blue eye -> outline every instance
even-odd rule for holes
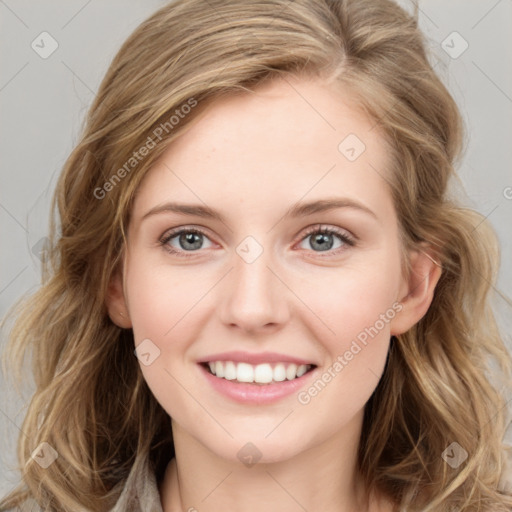
[[[313,252],[328,253],[328,256],[337,254],[347,248],[355,245],[355,239],[345,231],[331,227],[324,227],[317,225],[308,229],[299,240],[303,241],[312,236],[309,246],[313,248]],[[181,257],[190,257],[200,249],[204,248],[203,243],[205,239],[211,242],[205,232],[197,228],[179,228],[165,234],[160,240],[160,244],[171,254]],[[341,241],[340,245],[332,250],[334,244],[333,237]],[[173,239],[177,239],[178,247],[169,244]],[[320,250],[314,250],[315,247]]]
[[[182,253],[187,252],[197,252],[197,249],[203,248],[201,238],[206,236],[206,234],[197,228],[188,228],[186,229],[182,229],[178,231],[174,231],[167,234],[159,241],[166,249],[169,253],[184,257],[190,256]],[[186,250],[177,250],[168,243],[175,238],[177,238],[178,242]]]
[[[355,245],[355,241],[348,233],[335,228],[314,226],[308,230],[302,240],[312,237],[309,243],[311,247],[316,247],[321,250],[313,252],[328,252],[334,246],[333,237],[341,240],[341,244],[333,251],[329,254],[338,254],[339,250],[343,250],[347,246],[351,247]]]

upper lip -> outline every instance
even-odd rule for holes
[[[238,363],[243,362],[255,365],[265,363],[279,362],[288,363],[293,363],[299,365],[307,364],[316,365],[310,361],[293,356],[271,352],[252,353],[240,351],[229,351],[220,353],[209,355],[202,358],[197,361],[199,363],[206,363],[214,361],[232,361]]]

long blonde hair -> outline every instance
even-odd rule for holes
[[[176,0],[157,11],[131,34],[113,60],[87,116],[80,141],[66,161],[53,199],[50,227],[49,242],[43,264],[43,281],[39,291],[15,304],[10,314],[14,317],[7,353],[18,377],[30,352],[36,388],[24,420],[17,448],[23,482],[2,503],[1,508],[13,507],[32,497],[44,510],[104,510],[114,505],[132,465],[146,457],[160,476],[174,450],[169,418],[153,396],[143,378],[134,351],[133,331],[119,328],[109,318],[105,304],[106,290],[123,253],[133,197],[144,175],[173,139],[184,133],[207,105],[224,95],[248,93],[265,80],[290,74],[326,79],[351,92],[360,108],[372,118],[391,149],[393,179],[390,183],[405,249],[426,241],[436,249],[443,270],[427,315],[405,334],[392,338],[384,375],[366,406],[358,463],[369,489],[378,489],[407,511],[511,511],[512,494],[498,486],[504,467],[505,402],[500,385],[489,380],[495,362],[506,384],[511,380],[512,362],[491,309],[490,292],[499,266],[497,237],[480,214],[457,204],[447,191],[463,148],[463,125],[456,104],[428,61],[424,39],[414,18],[391,0],[277,0],[256,1]],[[58,458],[44,470],[30,455],[44,441],[56,450]],[[455,441],[469,454],[466,461],[454,470],[442,455]]]

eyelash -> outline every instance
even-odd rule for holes
[[[168,242],[175,237],[184,233],[193,233],[202,235],[209,238],[205,232],[198,228],[179,228],[163,235],[159,242],[161,246],[163,246],[166,251],[173,255],[184,258],[193,257],[197,251],[178,251],[168,245]],[[355,239],[350,236],[345,232],[333,227],[325,227],[318,224],[307,229],[299,242],[301,242],[309,236],[313,234],[319,234],[334,235],[338,236],[345,246],[352,247],[356,245]],[[325,251],[330,256],[320,256],[323,257],[327,257],[335,255],[347,249],[344,247],[340,247],[333,251]],[[320,255],[323,251],[318,252]]]

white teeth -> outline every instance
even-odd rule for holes
[[[286,370],[286,377],[288,380],[292,380],[296,377],[297,371],[297,365],[293,364],[290,364]]]
[[[273,372],[273,380],[280,382],[280,381],[284,381],[286,378],[286,372],[285,365],[280,363],[274,367]]]
[[[305,374],[313,365],[298,365],[291,363],[278,363],[273,367],[268,363],[253,365],[246,363],[236,363],[232,361],[216,361],[214,362],[208,362],[208,366],[213,374],[220,378],[224,378],[228,380],[236,380],[240,382],[249,383],[267,384],[273,382],[281,382],[285,380],[292,380]]]
[[[297,370],[297,377],[299,377],[306,373],[307,369],[306,365],[300,365]]]
[[[260,364],[255,367],[254,376],[254,381],[258,383],[268,383],[272,381],[273,377],[273,372],[272,367],[268,364]]]
[[[225,363],[224,372],[224,378],[228,380],[235,380],[237,377],[237,369],[234,363],[230,361],[229,361]]]
[[[236,368],[237,374],[236,380],[243,382],[254,382],[254,368],[249,364],[243,363],[239,363]],[[219,364],[223,364],[217,361],[216,366],[217,369]],[[219,377],[218,373],[215,374]],[[219,376],[222,377],[222,375]]]
[[[219,361],[218,360],[215,364],[215,374],[219,377],[224,377],[224,370],[223,363]]]

